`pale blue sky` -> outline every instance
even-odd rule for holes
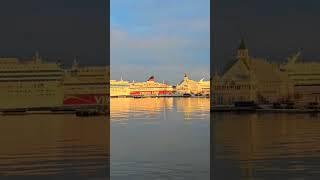
[[[208,78],[210,73],[210,9],[209,0],[111,0],[111,79],[120,79],[121,75],[124,79],[141,81],[147,79],[148,76],[155,75],[156,81],[161,81],[165,80],[173,84],[177,83],[182,79],[185,72],[190,74],[191,78],[199,80],[204,77]]]

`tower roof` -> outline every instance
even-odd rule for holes
[[[243,38],[242,38],[238,49],[241,50],[247,49]]]

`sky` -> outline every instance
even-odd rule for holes
[[[183,79],[184,73],[187,73],[192,79],[199,80],[203,78],[209,78],[210,72],[210,0],[116,0],[111,0],[110,9],[111,9],[110,22],[111,39],[110,43],[111,51],[110,61],[111,69],[111,79],[120,79],[121,77],[126,80],[145,81],[149,76],[154,75],[156,80],[160,82],[165,81],[172,84],[176,84]]]
[[[105,0],[95,0],[93,1],[83,0],[0,0],[0,20],[1,24],[0,33],[0,56],[5,57],[10,57],[31,58],[37,50],[43,58],[55,61],[59,58],[65,65],[70,65],[76,57],[81,65],[101,65],[108,64],[108,57],[106,49],[109,30],[107,27],[107,8]]]
[[[235,56],[236,50],[242,37],[244,37],[251,56],[265,58],[270,61],[284,63],[288,57],[302,49],[302,60],[307,61],[320,61],[320,33],[320,23],[318,23],[320,15],[319,6],[320,8],[320,0],[310,0],[306,1],[298,0],[270,0],[266,1],[248,0],[238,1],[240,0],[216,0],[212,11],[213,15],[212,19],[214,30],[212,35],[213,41],[212,51],[213,57],[211,67],[213,74],[215,69],[220,70],[233,60]]]

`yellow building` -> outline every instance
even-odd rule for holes
[[[254,101],[261,104],[285,101],[291,99],[293,95],[293,83],[286,72],[280,71],[279,65],[271,63],[264,59],[250,57],[249,52],[245,45],[244,41],[242,40],[237,52],[237,57],[230,67],[228,67],[221,77],[216,75],[212,80],[213,92],[214,92],[213,101],[214,104],[232,104],[236,101]]]
[[[295,102],[305,104],[309,102],[316,102],[320,103],[320,63],[314,62],[307,62],[299,61],[299,57],[301,53],[300,52],[289,58],[287,63],[281,67],[281,70],[287,72],[289,77],[293,81],[294,85],[294,96]]]
[[[201,90],[201,94],[206,95],[210,95],[210,81],[205,81],[202,79],[198,82],[199,84],[199,86]]]
[[[210,93],[210,81],[204,81],[203,79],[199,81],[195,81],[190,79],[189,78],[185,73],[184,79],[176,86],[176,89],[177,93],[182,94],[196,94],[209,95]]]

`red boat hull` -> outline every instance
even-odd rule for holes
[[[77,95],[66,95],[64,98],[63,105],[102,105],[106,104],[108,100],[108,96],[105,94],[83,94],[85,95],[79,94],[75,94]]]
[[[133,91],[129,93],[131,94],[130,95],[134,96],[149,95],[172,95],[172,92],[170,91]]]

